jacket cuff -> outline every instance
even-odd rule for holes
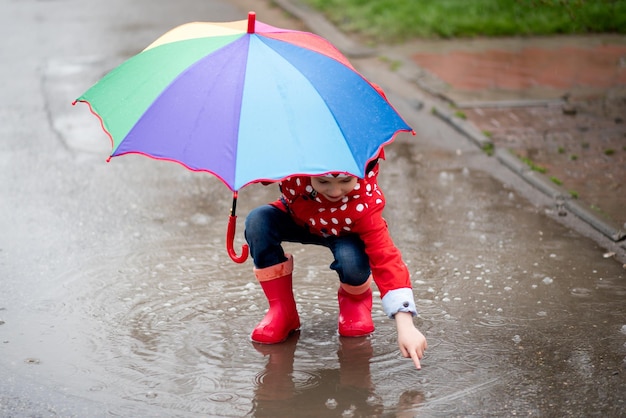
[[[388,291],[382,299],[382,304],[384,312],[392,320],[397,312],[406,312],[410,313],[415,317],[417,314],[413,293],[411,288],[401,288]]]

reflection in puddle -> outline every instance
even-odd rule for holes
[[[314,372],[299,370],[296,358],[296,347],[300,333],[296,333],[283,344],[274,346],[254,345],[257,350],[268,359],[263,372],[258,375],[256,384],[254,405],[251,415],[257,417],[294,416],[327,417],[374,416],[381,416],[384,409],[383,401],[376,395],[370,372],[370,361],[373,355],[372,343],[369,338],[339,338],[339,348],[337,352],[338,366],[322,369],[318,369]]]

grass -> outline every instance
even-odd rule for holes
[[[561,186],[563,185],[563,181],[558,178],[554,176],[551,176],[550,179],[554,184]]]
[[[466,120],[467,118],[467,117],[466,113],[460,110],[456,110],[453,115],[461,119]]]
[[[545,167],[538,165],[531,160],[531,159],[524,157],[520,157],[521,161],[522,161],[529,166],[532,171],[535,171],[543,174],[547,173],[547,169]]]
[[[398,71],[403,63],[399,60],[393,60],[385,56],[381,56],[379,59],[383,62],[389,65],[390,70],[394,72]]]
[[[439,38],[493,36],[539,35],[594,33],[626,33],[626,0],[301,0],[323,13],[336,25],[345,31],[358,33],[377,42],[401,42],[413,38]]]

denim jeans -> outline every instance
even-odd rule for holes
[[[334,236],[324,237],[311,233],[306,226],[298,225],[289,214],[271,205],[265,205],[253,209],[246,218],[245,225],[245,237],[250,248],[250,252],[256,268],[265,268],[287,261],[281,243],[284,242],[296,242],[306,244],[322,245],[330,249],[335,259],[329,267],[338,273],[340,281],[348,285],[357,286],[366,282],[370,274],[369,258],[366,254],[363,242],[356,233],[338,237]]]

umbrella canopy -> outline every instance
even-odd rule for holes
[[[235,212],[238,190],[248,184],[260,181],[277,181],[292,175],[314,175],[340,171],[363,178],[367,163],[378,155],[384,145],[392,140],[398,131],[413,131],[388,102],[380,90],[362,77],[333,45],[323,38],[311,33],[277,28],[257,21],[252,11],[247,20],[222,23],[194,22],[177,27],[163,35],[145,49],[110,72],[74,102],[86,102],[112,141],[111,157],[134,153],[179,163],[191,170],[210,172],[223,181],[234,193],[227,233],[227,250],[233,261],[244,262],[249,251],[245,245],[239,257],[233,249],[236,219]]]
[[[362,177],[368,161],[376,156],[383,145],[391,141],[397,132],[412,130],[378,91],[352,67],[346,58],[326,40],[311,33],[282,29],[258,22],[251,13],[248,20],[224,23],[195,22],[180,26],[163,35],[140,53],[121,64],[76,100],[88,103],[112,141],[112,157],[132,153],[142,154],[158,159],[175,161],[192,170],[212,172],[234,192],[255,181],[274,181],[296,174],[321,174],[329,172],[344,172]]]

